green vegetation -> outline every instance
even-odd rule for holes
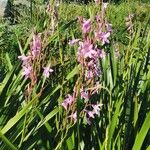
[[[108,150],[117,149],[150,150],[150,66],[150,17],[149,13],[150,7],[150,3],[128,2],[127,3],[123,2],[117,5],[113,4],[108,5],[103,19],[112,24],[112,32],[109,39],[110,42],[103,44],[96,42],[92,39],[93,45],[96,43],[99,48],[104,50],[105,55],[101,56],[96,64],[100,66],[100,75],[89,80],[84,77],[87,68],[79,60],[79,45],[72,46],[67,43],[72,39],[79,39],[83,41],[88,37],[93,37],[97,24],[95,20],[96,15],[102,13],[100,6],[93,3],[87,5],[71,4],[62,4],[58,7],[57,14],[52,4],[48,12],[45,6],[38,3],[33,5],[32,12],[25,8],[17,8],[13,23],[2,19],[0,23],[0,105],[0,150],[15,150],[19,149],[24,150],[36,149],[45,150],[57,149],[64,150],[72,150],[79,149],[83,150],[100,149],[104,149]],[[26,79],[22,75],[24,66],[17,56],[29,56],[33,55],[34,38],[41,42],[42,46],[38,45],[41,49],[40,54],[34,54],[38,59],[32,58],[29,63],[34,66],[32,67],[33,74]],[[92,20],[90,33],[83,33],[81,23],[77,18],[82,15],[86,20],[90,18]],[[67,111],[62,105],[68,94],[75,93],[74,103],[67,105]],[[84,102],[81,92],[82,86],[87,88],[87,92],[91,94],[90,100]],[[48,67],[49,64],[52,70],[48,78],[43,75],[44,67]],[[88,115],[93,111],[92,107],[99,104],[100,114]],[[89,58],[84,60],[85,64],[89,61],[97,58]],[[95,79],[98,83],[97,87],[94,85]],[[77,112],[77,118],[73,116]],[[87,117],[91,118],[88,121]]]

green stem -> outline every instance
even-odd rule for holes
[[[6,143],[8,147],[10,147],[11,150],[18,150],[18,148],[13,145],[1,132],[0,130],[0,138]]]
[[[27,118],[27,114],[26,112],[25,116],[23,128],[22,134],[20,142],[19,147],[20,148],[23,142],[25,135],[26,126]]]

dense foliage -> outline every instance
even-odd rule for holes
[[[146,149],[150,150],[150,64],[150,21],[149,10],[150,6],[142,3],[121,3],[121,5],[92,3],[88,5],[66,4],[61,3],[58,7],[54,2],[42,6],[39,0],[39,3],[34,4],[31,10],[24,8],[16,8],[16,12],[13,23],[9,24],[6,20],[1,20],[0,33],[0,62],[2,65],[0,67],[0,115],[0,150],[15,149],[27,150],[34,149],[60,149],[64,150],[83,149],[87,150],[96,149],[104,149],[108,150],[117,149],[131,149],[135,150]]]

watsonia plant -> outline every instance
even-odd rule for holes
[[[20,58],[22,62],[18,61],[15,67],[9,63],[10,70],[0,85],[0,139],[0,149],[4,150],[9,149],[63,149],[97,149],[104,149],[108,150],[115,149],[149,149],[150,123],[150,115],[149,111],[150,105],[150,96],[149,92],[150,84],[150,67],[149,63],[150,51],[150,35],[148,21],[144,28],[139,24],[133,24],[132,34],[128,35],[129,39],[128,45],[123,45],[114,40],[111,36],[113,33],[113,27],[107,21],[104,10],[96,16],[92,14],[90,9],[90,13],[89,20],[79,16],[78,23],[81,32],[81,36],[76,38],[75,34],[76,30],[72,30],[72,39],[70,39],[68,47],[64,46],[64,36],[66,31],[75,21],[75,19],[63,25],[59,24],[59,16],[55,17],[54,10],[52,3],[45,12],[45,22],[42,27],[43,31],[38,32],[38,22],[36,28],[29,37],[23,48],[18,40],[21,54]],[[65,50],[77,52],[76,57],[69,59]],[[56,55],[51,53],[57,50]]]

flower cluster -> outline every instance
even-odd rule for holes
[[[22,54],[22,55],[18,57],[22,62],[22,74],[25,78],[25,80],[28,80],[27,85],[27,92],[24,94],[27,95],[27,99],[30,99],[34,94],[35,93],[39,93],[39,96],[44,88],[43,87],[45,84],[47,77],[48,79],[50,75],[53,71],[54,70],[50,68],[50,61],[47,55],[49,52],[49,45],[42,43],[48,43],[47,41],[49,38],[49,36],[52,36],[56,30],[57,29],[58,21],[58,13],[57,8],[54,4],[53,2],[49,2],[46,6],[45,13],[43,17],[45,18],[44,25],[43,23],[44,31],[41,33],[39,33],[34,30],[33,36],[31,41],[30,44],[30,48],[27,54]],[[43,88],[39,88],[40,85]],[[40,77],[42,77],[41,74],[43,75],[43,78]]]
[[[65,109],[66,111],[70,105],[71,106],[74,101],[74,99],[72,95],[68,94],[68,95],[64,101],[63,101],[62,105]]]
[[[103,105],[97,102],[99,101],[93,101],[91,97],[97,95],[98,91],[99,88],[96,88],[100,85],[99,83],[99,79],[101,75],[100,62],[99,63],[100,60],[105,58],[106,54],[104,50],[105,46],[106,45],[110,43],[109,38],[111,34],[112,30],[112,26],[104,20],[98,14],[93,22],[91,19],[86,19],[82,17],[78,17],[78,20],[80,24],[83,37],[81,38],[83,39],[74,39],[69,41],[69,45],[71,46],[78,45],[77,57],[77,61],[79,62],[81,69],[80,76],[81,80],[77,82],[80,82],[80,86],[78,86],[79,90],[76,88],[74,88],[78,90],[74,91],[73,95],[68,95],[66,99],[63,101],[62,105],[66,111],[70,111],[71,113],[70,117],[75,121],[77,120],[77,114],[76,116],[77,111],[74,109],[72,109],[76,103],[77,99],[78,96],[74,96],[75,95],[74,93],[80,95],[80,100],[84,103],[84,107],[81,109],[80,114],[81,115],[86,118],[87,124],[91,124],[92,119],[94,119],[96,115],[99,116],[100,114],[100,107]]]
[[[34,70],[35,66],[35,63],[36,65],[37,61],[39,61],[42,48],[41,36],[40,34],[36,34],[36,32],[33,36],[32,41],[30,44],[30,51],[27,55],[26,57],[24,54],[20,56],[17,57],[21,60],[22,60],[23,76],[25,76],[25,80],[26,79],[30,78],[32,81],[33,77],[35,79],[36,77],[36,73],[37,75],[35,68]]]
[[[109,38],[111,34],[112,30],[112,25],[101,20],[100,16],[98,16],[100,15],[96,16],[97,27],[95,31],[95,37],[97,41],[101,42],[102,46],[103,45],[107,43],[108,45],[109,41]]]
[[[23,71],[22,74],[25,78],[25,80],[30,79],[30,84],[28,84],[28,91],[28,95],[30,95],[29,93],[31,93],[34,86],[37,83],[38,75],[40,72],[41,67],[40,65],[42,57],[42,43],[41,34],[34,33],[32,40],[30,44],[30,50],[28,54],[26,55],[23,54],[23,55],[17,57],[22,61],[22,67]],[[53,72],[53,70],[48,66],[49,67],[45,67],[41,68],[43,69],[43,75],[46,77],[44,78],[48,78],[51,72]]]
[[[33,68],[31,64],[32,61],[30,60],[32,60],[31,57],[32,56],[28,56],[22,55],[17,57],[22,61],[22,66],[23,70],[22,75],[26,77],[24,78],[27,79],[31,77],[31,75]]]
[[[31,49],[30,47],[31,51],[31,54],[33,59],[35,59],[39,58],[40,53],[42,48],[41,35],[39,34],[34,34],[33,37],[32,41],[30,45]]]
[[[84,111],[86,114],[86,119],[88,124],[90,125],[91,124],[91,120],[95,118],[95,114],[96,115],[100,116],[100,106],[101,108],[102,104],[91,104],[91,106],[92,110],[85,109]]]
[[[44,70],[43,75],[47,78],[49,78],[51,72],[52,74],[53,70],[53,68],[52,70],[49,66],[47,67],[43,67]]]

